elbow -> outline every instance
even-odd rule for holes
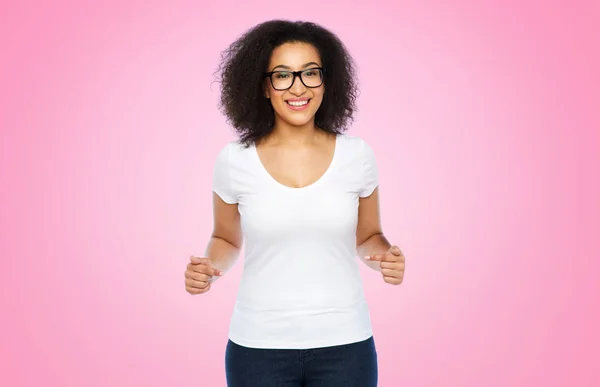
[[[378,237],[383,237],[383,232],[381,231],[377,231],[368,234],[359,239],[357,239],[357,247],[359,247],[366,243],[372,239]]]
[[[217,239],[222,241],[226,243],[239,250],[241,250],[243,244],[243,240],[240,238],[230,238],[220,235],[217,234],[213,232],[211,236],[212,239]]]

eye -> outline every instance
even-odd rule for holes
[[[275,74],[276,79],[285,79],[290,77],[291,75],[291,73],[287,72],[279,72]]]

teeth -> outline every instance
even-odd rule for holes
[[[302,106],[307,104],[308,102],[308,100],[304,101],[287,101],[287,103],[293,106]]]

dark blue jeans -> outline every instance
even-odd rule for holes
[[[377,355],[373,336],[364,341],[343,345],[311,349],[258,349],[241,346],[229,340],[227,344],[225,356],[227,387],[376,387],[378,379]]]

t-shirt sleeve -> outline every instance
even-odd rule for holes
[[[234,191],[233,186],[233,181],[231,177],[231,144],[227,144],[219,153],[214,166],[212,184],[212,190],[225,202],[229,204],[233,204],[237,203],[237,196]]]
[[[371,195],[379,183],[378,167],[374,151],[369,144],[363,141],[362,144],[362,177],[363,175],[361,190],[360,188],[359,196],[363,198]]]

